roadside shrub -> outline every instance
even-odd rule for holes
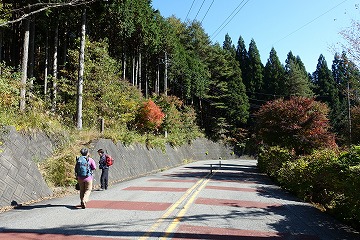
[[[308,196],[309,201],[320,203],[326,208],[332,208],[336,199],[341,191],[343,178],[343,174],[346,169],[345,167],[341,165],[338,156],[339,156],[337,152],[330,150],[319,150],[308,156],[303,157],[304,160],[308,162],[307,173],[307,178],[309,183]]]
[[[258,163],[261,170],[266,173],[281,185],[283,188],[288,190],[302,199],[315,204],[333,215],[342,221],[360,230],[360,146],[355,146],[348,151],[342,153],[329,149],[318,150],[309,155],[298,157],[293,156],[290,152],[279,147],[271,147],[265,150],[263,149],[259,157]]]
[[[5,66],[2,62],[0,65],[0,91],[1,95],[0,102],[0,107],[3,108],[8,108],[17,109],[19,103],[20,95],[19,86],[20,88],[20,81],[21,73],[19,72],[14,72],[14,70],[10,67]]]
[[[310,164],[305,159],[301,158],[292,161],[288,161],[284,163],[278,172],[278,181],[281,186],[303,199],[309,199],[309,192],[312,188],[311,180],[311,176],[309,176],[308,165]]]
[[[156,132],[159,128],[162,123],[165,116],[165,115],[162,111],[159,106],[158,106],[150,99],[146,101],[141,106],[135,121],[138,129],[143,132]]]
[[[294,155],[288,150],[280,147],[278,146],[267,147],[269,148],[264,147],[262,148],[258,157],[258,166],[261,171],[266,173],[271,177],[277,179],[278,175],[278,171],[281,169],[283,164],[294,159]]]
[[[357,229],[360,229],[360,146],[353,146],[349,151],[342,153],[339,159],[339,163],[342,167],[344,169],[342,173],[342,183],[339,187],[339,195],[340,195],[335,203],[335,205],[331,210],[332,213],[337,216],[344,221],[351,225]]]

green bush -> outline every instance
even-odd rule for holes
[[[332,208],[334,202],[337,198],[339,191],[341,191],[341,184],[343,176],[342,175],[345,169],[345,168],[341,166],[338,156],[338,153],[331,150],[321,150],[313,153],[313,154],[303,157],[304,160],[308,162],[307,173],[307,179],[310,184],[308,192],[309,192],[309,200],[313,202],[320,203],[327,208]]]
[[[271,147],[261,152],[258,162],[259,168],[277,181],[284,188],[292,192],[301,198],[305,200],[316,204],[343,221],[360,230],[360,166],[359,162],[360,158],[360,147],[356,146],[345,152],[341,153],[327,149],[315,151],[310,155],[302,156],[297,158],[293,156],[286,150],[276,147]]]
[[[260,170],[266,173],[271,177],[275,178],[275,180],[278,176],[278,172],[282,167],[283,164],[289,161],[293,160],[294,156],[289,150],[282,148],[278,146],[267,147],[269,148],[264,147],[262,148],[258,157],[258,166]]]
[[[288,161],[284,163],[278,172],[278,179],[277,179],[281,186],[290,191],[294,193],[298,196],[303,199],[308,199],[309,193],[312,188],[308,168],[309,162],[301,158],[294,161]]]

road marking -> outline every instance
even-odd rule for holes
[[[184,206],[184,208],[182,209],[174,220],[166,230],[164,236],[159,239],[167,239],[169,235],[173,233],[174,229],[176,228],[180,221],[187,211],[191,205],[194,201],[197,196],[200,192],[206,185],[209,182],[210,178],[209,178],[202,182],[202,184],[196,190],[189,199]]]
[[[189,197],[194,190],[195,189],[205,181],[205,179],[210,175],[208,174],[203,178],[201,179],[184,193],[184,195],[169,208],[158,220],[158,221],[153,224],[150,228],[139,240],[144,240],[148,239],[153,232],[157,229],[162,222],[170,216],[170,214],[174,212],[177,207],[187,198]]]
[[[253,201],[238,200],[228,199],[223,199],[205,198],[198,198],[195,203],[195,204],[212,205],[225,206],[232,207],[236,207],[241,208],[239,207],[246,208],[261,208],[280,207],[283,205],[282,204]]]
[[[165,187],[128,187],[123,189],[123,190],[134,191],[157,191],[174,192],[185,192],[189,189],[187,188],[183,188]]]

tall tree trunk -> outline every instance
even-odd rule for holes
[[[139,74],[138,72],[138,88],[141,92],[142,86],[142,57],[141,52],[139,52],[138,59],[138,65],[139,65],[138,70]]]
[[[50,30],[46,29],[46,33],[45,48],[45,58],[44,75],[44,92],[45,100],[49,99],[48,98],[48,67],[49,49],[49,31]]]
[[[148,83],[148,76],[147,71],[148,73],[148,67],[146,62],[145,67],[145,72],[144,70],[145,74],[144,78],[145,80],[145,96],[147,99],[149,94]]]
[[[4,61],[3,60],[3,37],[4,39],[3,35],[4,37],[3,31],[5,30],[1,29],[0,30],[0,62]],[[1,75],[1,71],[0,73]]]
[[[138,86],[138,79],[139,67],[139,63],[138,58],[134,57],[135,59],[135,77],[134,82],[135,80],[134,86]]]
[[[168,73],[167,75],[168,67],[168,62],[167,53],[165,50],[165,66],[164,81],[164,95],[167,96],[167,91],[168,87],[167,85],[167,81]]]
[[[127,59],[126,53],[123,53],[123,59],[122,70],[122,74],[124,81],[126,78],[126,59],[127,61],[126,57]]]
[[[54,111],[56,110],[57,98],[57,82],[58,64],[58,36],[59,24],[59,20],[57,19],[56,21],[54,39],[54,44],[53,63],[53,71],[52,76],[53,90],[52,88],[53,93],[52,106],[52,111]]]
[[[35,18],[34,15],[31,19],[30,28],[30,33],[29,52],[29,62],[28,77],[30,81],[30,86],[31,91],[33,90],[34,78],[33,80],[34,74],[34,70],[35,52]],[[32,94],[31,92],[30,94]]]
[[[131,81],[133,86],[135,86],[135,56],[133,56],[132,61],[132,80]]]
[[[60,57],[61,62],[60,66],[61,70],[65,70],[65,67],[67,59],[67,54],[68,36],[68,23],[67,20],[64,24],[63,28],[64,30],[62,36],[62,40],[60,44],[61,48],[61,59]]]
[[[85,6],[82,13],[82,17],[81,38],[81,43],[79,55],[79,66],[78,81],[77,102],[77,129],[81,130],[82,128],[82,111],[83,95],[83,91],[84,71],[85,63],[84,61],[85,53],[86,23],[86,7]]]
[[[28,19],[25,19],[24,22],[24,36],[23,49],[22,68],[21,86],[20,89],[20,110],[22,113],[25,109],[26,105],[26,94],[27,74],[28,57],[29,41],[29,35],[30,23]]]
[[[160,85],[159,87],[160,83],[160,64],[158,64],[157,67],[156,74],[155,89],[155,94],[158,95],[159,95],[160,89]]]

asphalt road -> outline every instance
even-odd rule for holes
[[[77,240],[124,239],[233,239],[259,240],[266,239],[311,240],[360,239],[360,235],[308,204],[303,202],[283,191],[275,185],[264,175],[257,171],[255,160],[234,159],[226,160],[201,161],[147,176],[115,184],[105,191],[94,190],[87,205],[86,209],[79,208],[79,196],[77,195],[43,201],[36,204],[24,206],[0,214],[0,239],[15,240],[52,239],[56,240],[65,239]]]

